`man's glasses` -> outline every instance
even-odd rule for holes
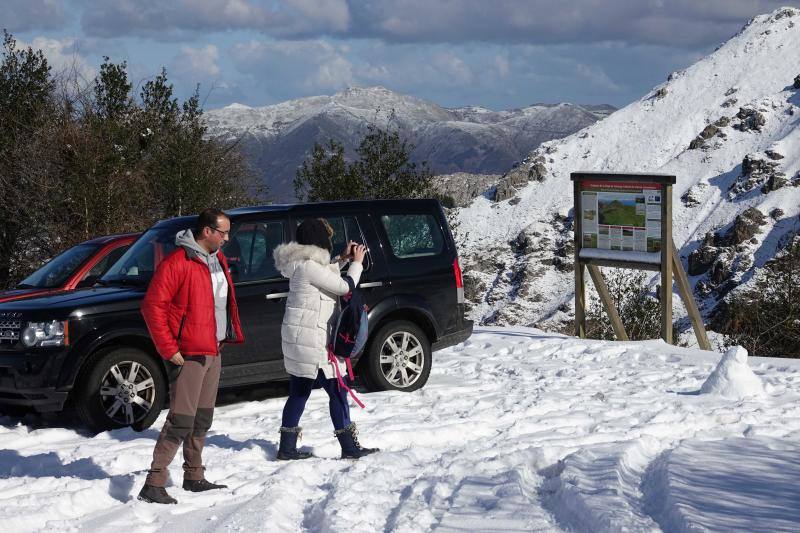
[[[223,238],[227,238],[229,236],[230,230],[226,231],[219,230],[218,228],[211,226],[207,226],[213,231],[215,231],[219,233]]]

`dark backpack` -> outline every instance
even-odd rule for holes
[[[340,308],[340,313],[333,331],[333,336],[328,347],[328,357],[335,368],[340,388],[346,389],[357,404],[363,408],[363,403],[358,399],[350,388],[344,383],[339,370],[337,357],[345,360],[349,377],[352,383],[354,377],[351,359],[358,357],[364,350],[368,337],[368,318],[367,314],[368,308],[360,291],[355,285],[350,276],[344,276],[344,280],[348,283],[350,292],[339,298]]]

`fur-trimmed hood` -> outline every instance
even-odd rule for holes
[[[317,246],[311,245],[302,245],[295,242],[291,242],[286,244],[282,244],[276,247],[273,252],[273,256],[276,267],[284,277],[290,278],[299,264],[305,261],[310,260],[325,266],[329,265],[331,261],[330,253],[326,250]]]

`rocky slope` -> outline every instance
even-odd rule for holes
[[[499,181],[494,194],[484,194],[457,213],[457,227],[474,318],[486,324],[530,324],[558,328],[570,321],[573,312],[572,189],[569,172],[581,170],[666,173],[678,176],[674,192],[674,238],[706,316],[710,317],[722,297],[751,280],[754,273],[800,230],[800,42],[800,9],[786,8],[755,18],[713,53],[683,71],[671,73],[666,82],[623,109],[569,137],[542,144]],[[683,312],[677,300],[675,314]]]

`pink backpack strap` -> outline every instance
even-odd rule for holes
[[[338,385],[340,389],[344,388],[354,400],[359,407],[364,408],[365,406],[357,397],[352,389],[347,386],[344,382],[338,365],[338,361],[336,357],[333,353],[330,345],[328,348],[328,359],[333,364],[338,381]],[[347,365],[350,378],[353,379],[352,368],[349,359],[347,359]]]

